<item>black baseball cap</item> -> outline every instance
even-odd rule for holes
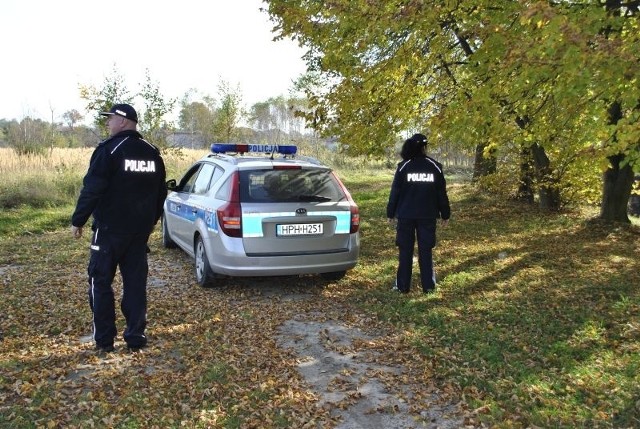
[[[420,144],[421,145],[426,146],[427,142],[427,137],[424,135],[419,133],[412,135],[411,140],[412,140]]]
[[[137,123],[138,122],[138,118],[137,114],[135,110],[131,105],[127,104],[116,104],[112,106],[109,112],[100,112],[100,115],[107,116],[115,115],[120,116],[133,121]]]

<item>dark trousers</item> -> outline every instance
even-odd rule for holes
[[[418,259],[420,269],[422,288],[425,292],[435,289],[435,276],[433,267],[432,250],[435,246],[436,242],[436,224],[435,220],[427,219],[397,219],[396,241],[399,251],[399,260],[397,272],[396,283],[397,288],[404,293],[410,291],[412,272],[414,247],[417,236],[418,248]]]
[[[147,307],[146,286],[148,270],[147,255],[147,242],[150,234],[114,234],[105,229],[97,228],[94,232],[91,245],[91,253],[88,270],[89,280],[89,301],[93,316],[93,328],[94,340],[98,346],[112,345],[117,334],[115,319],[115,310],[114,295],[112,284],[117,267],[119,267],[123,282],[123,291],[121,299],[121,309],[126,321],[126,328],[124,332],[124,339],[130,347],[141,347],[146,345],[146,338],[144,334],[146,326],[146,311]]]

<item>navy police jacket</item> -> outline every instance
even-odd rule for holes
[[[79,196],[75,211],[72,216],[72,226],[83,227],[92,213],[94,219],[93,228],[101,228],[123,234],[150,233],[161,216],[164,201],[167,194],[165,166],[158,149],[153,145],[145,141],[137,131],[127,130],[114,135],[99,144],[92,154],[88,170],[83,180],[83,187]]]
[[[387,208],[387,217],[403,219],[434,219],[441,218],[446,220],[450,218],[450,206],[446,189],[446,183],[442,169],[442,165],[430,157],[420,156],[399,163],[393,180]]]

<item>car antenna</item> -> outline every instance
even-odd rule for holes
[[[270,160],[274,161],[274,155],[277,151],[278,153],[278,145],[273,145],[272,148],[270,155]]]

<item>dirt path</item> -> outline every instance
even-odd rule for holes
[[[303,380],[318,398],[317,405],[330,413],[336,429],[415,428],[436,428],[443,429],[464,427],[464,413],[458,406],[445,400],[433,385],[415,384],[409,369],[402,364],[403,357],[390,352],[396,341],[394,333],[367,315],[358,314],[355,306],[350,305],[338,296],[332,295],[331,290],[339,288],[339,284],[326,285],[314,276],[301,278],[271,278],[223,279],[221,288],[207,291],[232,302],[235,307],[242,308],[247,305],[273,315],[279,314],[282,319],[269,328],[263,323],[264,331],[256,337],[273,336],[276,347],[292,353],[297,369]],[[163,287],[165,281],[159,278],[151,278],[151,283]]]
[[[299,314],[297,319],[287,320],[280,329],[279,342],[281,346],[293,349],[298,357],[298,367],[305,380],[320,397],[319,405],[330,409],[333,415],[340,418],[340,423],[335,427],[341,429],[374,428],[457,428],[463,426],[458,410],[452,405],[441,405],[438,395],[434,393],[420,403],[413,404],[415,386],[397,382],[405,379],[406,369],[396,364],[384,361],[382,353],[358,346],[376,339],[374,335],[364,333],[359,328],[334,321],[317,322],[312,320],[314,315]]]
[[[331,289],[340,288],[337,284],[325,286],[315,277],[299,278],[224,279],[222,288],[213,292],[235,300],[236,305],[249,303],[273,314],[278,313],[283,316],[281,322],[275,325],[275,331],[266,330],[262,335],[273,335],[277,347],[293,353],[297,369],[305,382],[318,398],[317,406],[329,411],[337,429],[414,428],[448,429],[464,427],[463,410],[442,397],[435,386],[416,384],[409,369],[402,364],[402,357],[390,352],[396,341],[394,334],[367,315],[358,314],[356,308],[331,294]]]

